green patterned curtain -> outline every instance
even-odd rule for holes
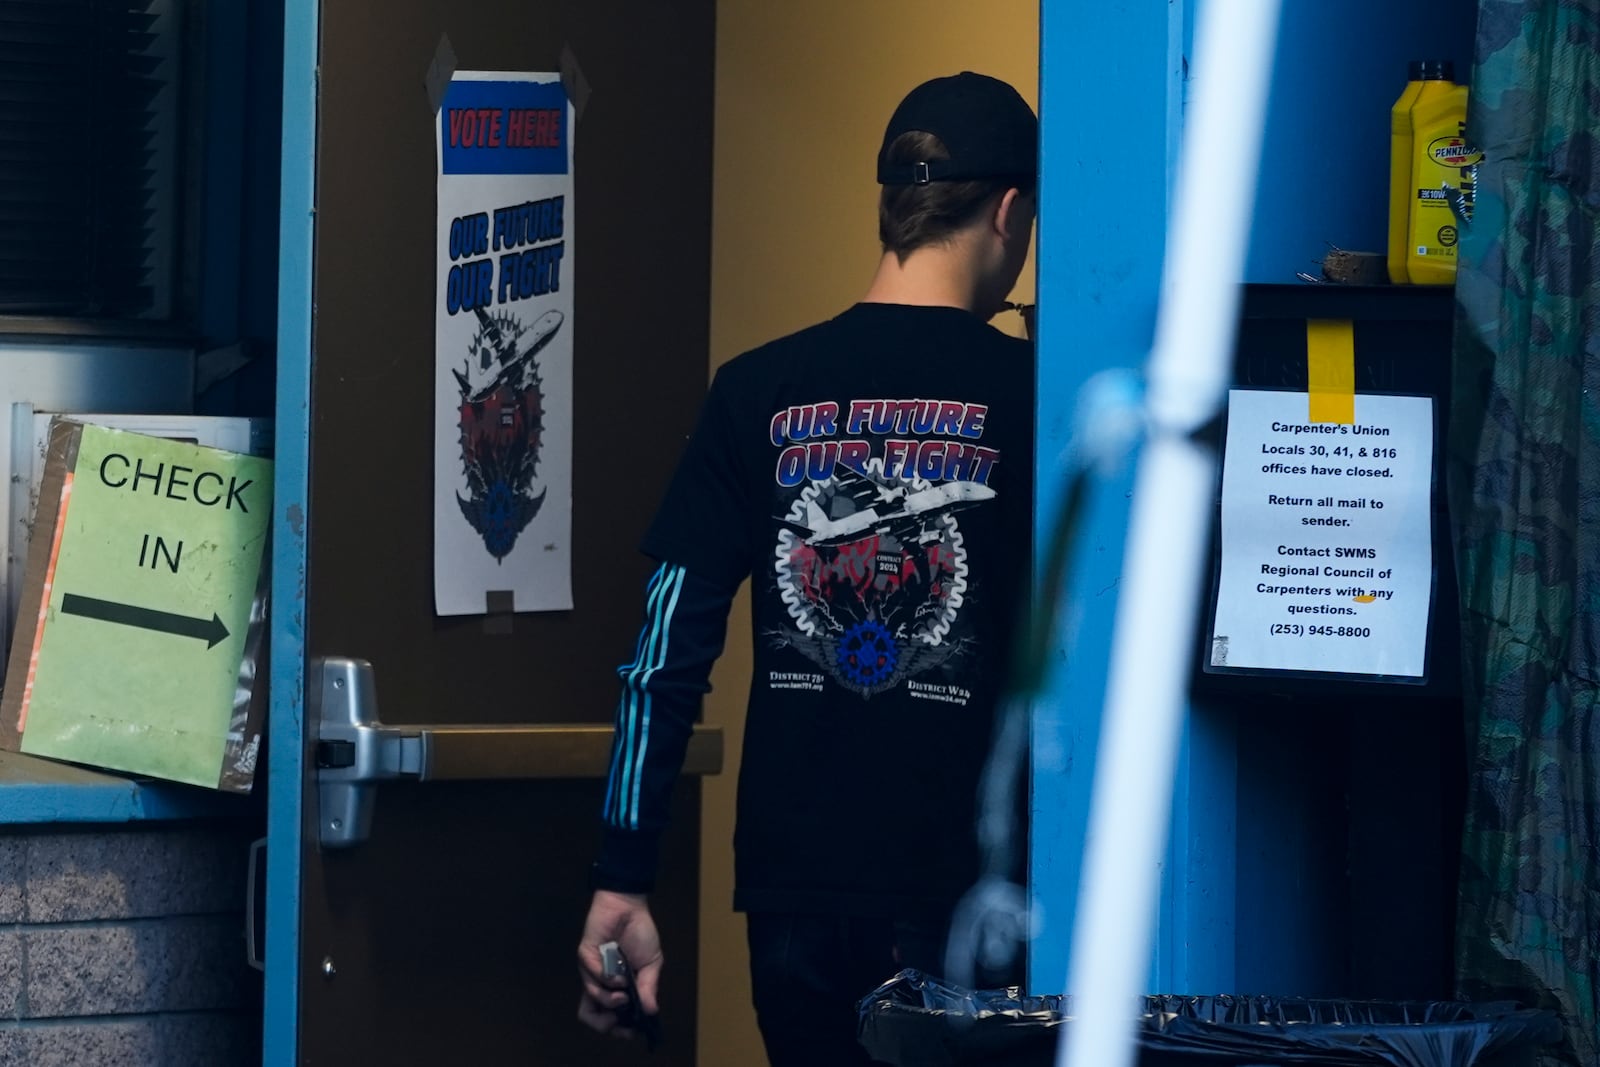
[[[1600,338],[1600,257],[1595,243],[1600,204],[1600,0],[1481,0],[1468,130],[1486,154],[1478,179],[1476,216],[1464,240],[1457,289],[1458,315],[1449,485],[1461,581],[1470,775],[1457,939],[1460,993],[1473,999],[1510,998],[1561,1012],[1568,1036],[1551,1063],[1600,1066],[1600,852]]]

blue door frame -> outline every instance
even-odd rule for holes
[[[1039,218],[1038,541],[1042,543],[1062,497],[1062,456],[1071,443],[1075,408],[1082,385],[1101,371],[1143,367],[1153,339],[1169,198],[1181,125],[1194,0],[1164,4],[1126,0],[1087,7],[1058,3],[1041,5],[1041,189]],[[1065,985],[1101,707],[1104,700],[1132,482],[1132,464],[1100,484],[1079,537],[1056,655],[1057,669],[1033,714],[1030,892],[1045,926],[1031,953],[1029,986],[1038,993],[1060,992]],[[1180,758],[1151,970],[1151,987],[1162,990],[1230,990],[1234,971],[1235,810],[1232,726],[1220,710],[1193,706]]]
[[[309,470],[313,258],[317,120],[318,0],[285,0],[285,22],[278,290],[275,483],[273,534],[269,736],[264,1040],[263,1067],[291,1067],[297,1059],[300,856],[303,764],[303,702],[305,667],[306,530]]]

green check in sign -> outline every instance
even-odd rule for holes
[[[53,531],[35,527],[29,569],[43,568],[41,595],[21,609],[38,613],[37,626],[18,628],[17,641],[32,640],[23,697],[18,708],[12,694],[23,659],[14,648],[7,680],[5,735],[19,736],[22,752],[215,788],[225,776],[223,764],[230,745],[238,749],[241,666],[262,567],[271,508],[271,461],[180,442],[91,426],[81,426],[75,458],[61,477]],[[46,493],[57,483],[47,475]]]

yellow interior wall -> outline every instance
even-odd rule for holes
[[[717,17],[712,306],[710,369],[756,345],[836,314],[862,295],[877,263],[875,158],[884,127],[895,105],[911,87],[929,78],[968,69],[1005,79],[1037,108],[1038,0],[918,0],[813,0],[799,5],[764,0],[719,0]],[[729,753],[722,776],[707,779],[704,791],[698,1029],[700,1067],[758,1067],[765,1063],[750,1003],[743,917],[731,912],[734,802],[751,660],[747,588],[734,606],[726,652],[716,668],[705,719],[724,728]],[[1031,260],[1012,299],[1032,303],[1034,271]],[[1004,312],[995,325],[1021,335],[1020,317]]]

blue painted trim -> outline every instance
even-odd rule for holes
[[[108,777],[104,783],[42,783],[8,782],[0,785],[0,825],[79,823],[119,823],[145,821],[240,817],[252,814],[251,801],[246,797],[193,791],[182,787],[156,785]]]
[[[1184,53],[1192,4],[1114,3],[1099,6],[1091,20],[1060,5],[1041,5],[1041,189],[1039,223],[1038,540],[1043,544],[1062,494],[1061,456],[1069,445],[1077,397],[1086,380],[1107,369],[1143,367],[1152,344],[1167,219],[1167,208],[1184,102]],[[1056,670],[1033,714],[1030,893],[1045,926],[1030,955],[1029,988],[1040,993],[1061,992],[1065,984],[1101,709],[1104,700],[1132,482],[1132,464],[1118,476],[1102,481],[1088,510],[1071,569]],[[1174,836],[1151,976],[1175,990],[1187,984],[1197,954],[1189,927],[1197,920],[1189,895],[1216,902],[1204,944],[1231,943],[1232,838],[1218,838],[1198,816]],[[1188,746],[1175,803],[1188,809],[1216,798],[1230,779],[1207,736]],[[1196,844],[1208,858],[1204,870],[1195,874]],[[1227,881],[1207,882],[1210,871],[1225,871]]]
[[[284,21],[283,108],[279,243],[278,339],[271,635],[271,699],[269,723],[267,876],[263,1066],[290,1067],[297,1061],[298,1031],[303,756],[304,736],[306,552],[311,394],[313,267],[320,0],[286,0]]]

